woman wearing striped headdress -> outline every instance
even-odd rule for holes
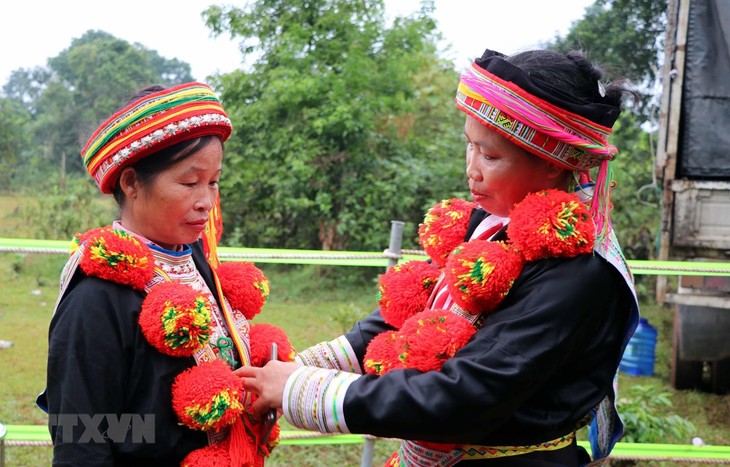
[[[114,466],[148,466],[260,465],[278,440],[278,425],[264,430],[250,414],[252,396],[232,372],[238,367],[266,363],[272,343],[277,343],[281,360],[291,360],[294,353],[284,332],[272,325],[251,323],[268,298],[270,284],[262,272],[250,263],[219,263],[215,249],[222,229],[218,189],[225,143],[232,131],[231,122],[214,92],[207,84],[192,82],[171,87],[153,86],[142,89],[125,106],[100,124],[81,152],[84,164],[102,193],[114,195],[121,217],[112,224],[77,235],[61,278],[61,290],[50,326],[46,390],[37,401],[48,414],[54,449],[53,465]]]
[[[610,224],[611,161],[618,151],[608,140],[625,94],[632,92],[620,83],[601,84],[602,72],[578,52],[563,54],[545,50],[528,51],[508,57],[489,49],[461,75],[455,105],[465,113],[466,169],[472,199],[445,199],[429,210],[419,228],[419,240],[431,260],[398,264],[379,278],[378,309],[345,335],[302,351],[292,363],[271,362],[263,368],[238,369],[246,387],[261,395],[254,405],[256,411],[280,406],[287,420],[299,427],[327,432],[359,433],[406,440],[386,463],[393,466],[503,465],[508,466],[578,466],[592,459],[575,441],[576,430],[589,424],[593,460],[606,457],[623,431],[615,407],[614,380],[622,352],[638,320],[638,307],[632,279]]]

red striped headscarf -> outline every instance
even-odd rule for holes
[[[223,143],[230,135],[232,130],[231,122],[215,94],[208,85],[196,82],[192,82],[179,85],[140,97],[112,115],[102,123],[89,139],[81,152],[83,162],[88,172],[95,180],[101,192],[108,194],[112,192],[123,168],[141,159],[180,142],[209,135],[218,136]]]
[[[609,163],[619,151],[608,140],[612,131],[611,127],[620,113],[620,107],[602,103],[579,103],[567,100],[556,92],[552,94],[536,85],[528,74],[506,60],[502,54],[487,50],[483,56],[469,67],[461,76],[455,101],[458,108],[527,151],[560,167],[585,174],[592,168],[599,167],[592,209],[599,232],[604,232],[609,224],[611,174]]]

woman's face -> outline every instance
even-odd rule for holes
[[[530,193],[550,188],[560,188],[565,189],[566,171],[536,156],[530,154],[494,131],[483,125],[473,117],[467,116],[464,130],[467,142],[466,151],[466,170],[469,186],[473,200],[489,213],[504,217],[508,217],[512,207]]]
[[[165,248],[174,250],[176,246],[196,241],[203,231],[210,210],[215,204],[218,193],[218,184],[222,168],[223,149],[220,140],[212,138],[210,142],[191,155],[160,173],[147,185],[140,184],[133,170],[128,168],[119,179],[123,186],[128,185],[131,189],[125,191],[126,199],[122,213],[122,225],[134,232]]]

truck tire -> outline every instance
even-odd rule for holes
[[[710,362],[710,391],[719,395],[723,395],[730,392],[730,359],[725,359],[723,360],[718,360]]]
[[[672,347],[673,348],[670,376],[670,382],[673,387],[678,390],[695,389],[701,389],[702,383],[703,362],[699,361],[682,360],[681,343],[679,336],[678,315],[679,311],[675,308],[675,317]]]

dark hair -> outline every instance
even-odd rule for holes
[[[146,157],[129,166],[136,174],[138,180],[142,186],[146,186],[153,182],[156,177],[170,167],[182,161],[196,152],[207,146],[216,136],[209,135],[204,137],[184,141],[154,153],[153,157]],[[124,198],[124,194],[118,181],[113,190],[113,196],[119,207],[123,206]]]
[[[201,149],[207,146],[215,137],[211,135],[184,141],[160,150],[154,153],[154,157],[146,157],[128,166],[134,170],[141,185],[146,186],[153,182],[156,177],[170,167],[180,162]],[[139,99],[147,95],[167,89],[167,87],[162,85],[151,85],[138,90],[129,98],[127,102],[122,108]],[[113,196],[118,206],[123,208],[124,200],[124,194],[118,181],[113,190]]]
[[[623,80],[607,83],[599,83],[604,74],[602,70],[588,59],[582,51],[572,51],[564,54],[548,50],[531,50],[504,57],[506,61],[523,70],[531,79],[534,85],[551,94],[559,96],[564,100],[578,104],[597,103],[609,105],[620,108],[625,95],[637,96],[636,92],[629,87],[627,81]]]

